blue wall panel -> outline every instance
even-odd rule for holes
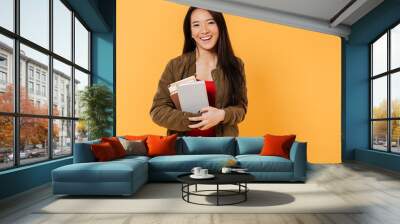
[[[93,83],[98,83],[103,84],[109,87],[111,91],[115,94],[114,85],[114,33],[92,33],[92,67],[93,77],[92,79]],[[110,135],[114,134],[115,130],[113,130],[115,125],[109,128]],[[115,106],[114,108],[114,115],[115,113]]]
[[[51,171],[56,168],[62,166],[67,165],[72,163],[72,157],[64,158],[64,159],[49,161],[43,163],[22,167],[16,169],[4,171],[0,172],[0,199],[22,192],[38,186],[42,185],[51,181]]]
[[[345,103],[344,131],[345,137],[343,147],[343,160],[358,160],[385,168],[394,170],[398,170],[399,165],[396,165],[395,161],[400,164],[399,156],[382,154],[369,150],[370,133],[369,116],[370,95],[369,94],[369,45],[372,41],[389,28],[400,21],[400,0],[386,0],[372,11],[352,26],[352,31],[348,41],[344,42],[344,48],[345,54],[343,58],[345,69],[344,68],[345,85],[343,91],[345,98]]]
[[[104,14],[102,10],[103,9],[102,5],[105,5],[107,7],[108,4],[113,4],[114,0],[83,0],[85,1],[79,0],[65,0],[79,15],[91,29],[92,31],[97,32],[112,32],[111,26],[107,23],[107,19]]]
[[[113,49],[114,42],[113,39],[113,33],[92,33],[92,59],[93,67],[92,65],[93,79],[93,83],[100,83],[104,84],[109,87],[113,91],[114,78]]]
[[[369,83],[368,79],[369,75],[368,65],[369,61],[368,56],[368,45],[353,45],[345,44],[345,61],[346,67],[345,71],[346,75],[346,80],[345,84],[346,92],[345,91],[346,100],[345,104],[346,112],[345,118],[347,122],[345,122],[345,149],[342,154],[344,160],[354,160],[354,149],[358,147],[367,148],[369,140]]]
[[[351,28],[351,34],[349,40],[349,44],[367,44],[374,40],[378,35],[384,32],[392,25],[398,22],[400,18],[400,12],[399,14],[400,4],[400,0],[386,0],[361,19],[354,24]]]
[[[399,166],[400,159],[400,155],[396,155],[389,153],[384,152],[376,151],[361,149],[356,149],[355,152],[355,160],[363,162],[371,165],[380,167],[388,169],[395,171],[400,172],[400,164]]]

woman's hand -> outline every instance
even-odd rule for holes
[[[225,116],[225,111],[222,109],[218,109],[214,107],[209,106],[204,108],[200,109],[201,116],[193,117],[189,117],[190,122],[191,121],[198,121],[200,122],[195,124],[187,126],[190,128],[198,128],[201,130],[205,130],[217,125],[219,123],[224,120]]]

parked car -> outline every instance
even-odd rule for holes
[[[8,153],[7,159],[8,157],[8,161],[12,161],[14,159],[13,154],[13,153],[9,154]]]
[[[62,150],[60,149],[54,149],[53,151],[55,156],[61,155],[62,154]]]
[[[31,157],[40,157],[41,156],[41,152],[39,151],[34,151],[31,153]]]
[[[21,151],[20,154],[20,159],[26,159],[32,157],[32,152],[29,150],[23,150],[25,151]],[[12,161],[14,158],[13,153],[9,154],[8,157],[9,161]]]

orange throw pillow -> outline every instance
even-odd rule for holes
[[[103,162],[104,161],[109,161],[117,158],[117,157],[113,148],[111,144],[107,142],[102,142],[104,143],[94,144],[91,145],[91,149],[97,161]]]
[[[278,136],[277,136],[266,134],[264,137],[264,144],[262,149],[260,153],[260,155],[265,156],[278,156],[283,157],[289,159],[290,155],[290,149],[294,141],[295,141],[296,135]]]
[[[148,136],[147,135],[137,136],[127,135],[123,137],[127,140],[134,141],[140,140],[142,141],[146,141],[146,140]]]
[[[101,140],[101,142],[106,142],[110,143],[110,144],[114,150],[117,157],[118,158],[125,157],[126,155],[126,151],[121,143],[118,138],[119,137],[103,137]]]
[[[175,135],[165,136],[167,137],[161,136],[150,135],[147,137],[148,155],[148,156],[155,157],[153,156],[170,155],[175,155],[176,153],[176,144],[177,134],[173,134]]]

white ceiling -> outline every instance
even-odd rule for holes
[[[228,2],[233,2],[243,4],[251,5],[257,7],[276,10],[304,16],[326,20],[329,20],[338,12],[350,2],[350,0],[253,0],[249,1],[243,0],[224,0]]]
[[[357,21],[378,5],[384,0],[169,0],[177,3],[199,7],[222,12],[261,20],[305,29],[345,37],[349,35],[351,31],[351,25]]]

